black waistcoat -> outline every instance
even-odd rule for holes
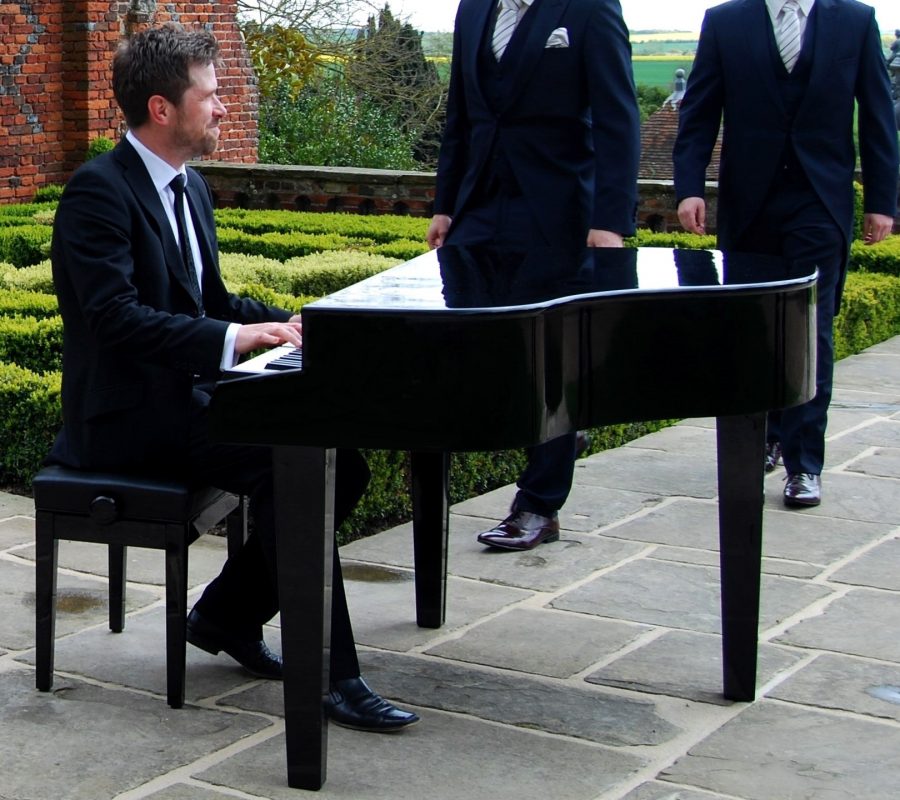
[[[812,67],[816,33],[816,8],[815,4],[807,21],[803,37],[802,47],[797,61],[792,71],[788,73],[779,52],[772,24],[767,24],[769,50],[776,76],[776,82],[786,113],[788,130],[792,129],[794,119],[807,91]],[[791,138],[788,138],[783,156],[785,169],[789,172],[802,175],[802,170],[796,157]]]

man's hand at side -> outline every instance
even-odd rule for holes
[[[684,229],[689,232],[699,234],[705,234],[706,208],[704,199],[699,197],[687,197],[682,199],[678,206],[678,217],[681,224]]]
[[[606,247],[619,248],[624,246],[622,235],[615,232],[596,229],[589,229],[586,243],[587,247],[594,248]]]
[[[442,247],[451,223],[451,216],[441,214],[437,214],[433,216],[426,235],[426,241],[431,249]]]

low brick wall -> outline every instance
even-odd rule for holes
[[[194,164],[204,175],[210,184],[218,207],[326,211],[339,211],[368,214],[407,214],[426,217],[432,216],[435,174],[431,172],[411,172],[388,170],[322,167],[264,165],[203,161]],[[641,180],[639,184],[640,199],[637,217],[639,227],[660,231],[680,229],[677,219],[672,181]],[[711,184],[707,190],[709,206],[708,228],[714,232],[716,188]]]

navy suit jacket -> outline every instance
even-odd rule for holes
[[[548,241],[557,242],[564,231],[583,240],[590,227],[632,234],[637,200],[637,171],[640,147],[639,122],[631,64],[630,47],[618,0],[541,0],[526,13],[532,15],[527,40],[515,48],[515,63],[501,62],[510,79],[498,108],[489,104],[478,69],[479,52],[486,26],[492,23],[498,0],[461,0],[456,19],[446,126],[439,159],[434,213],[457,217],[464,212],[495,148],[500,148]],[[545,47],[552,32],[559,27],[568,29],[569,47]]]
[[[849,244],[853,220],[853,182],[856,164],[853,136],[854,100],[859,105],[858,133],[866,212],[895,216],[898,184],[897,134],[882,47],[872,8],[854,0],[815,0],[815,47],[807,91],[792,122],[788,118],[777,83],[777,75],[765,26],[771,24],[764,0],[733,0],[706,11],[694,63],[680,110],[679,132],[674,150],[675,188],[678,199],[704,196],[704,176],[722,121],[724,134],[719,176],[717,231],[720,247],[730,248],[762,208],[789,141],[810,183]]]
[[[86,162],[69,180],[56,212],[52,248],[53,279],[65,328],[62,390],[63,426],[48,460],[78,468],[176,472],[188,450],[191,418],[208,396],[193,390],[196,376],[213,379],[218,375],[227,323],[289,319],[290,313],[229,294],[220,277],[211,195],[204,178],[189,167],[187,194],[203,258],[203,291],[206,316],[201,318],[183,265],[178,244],[151,178],[135,149],[124,139],[113,151]]]

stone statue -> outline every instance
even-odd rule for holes
[[[674,80],[674,91],[664,101],[662,106],[663,108],[670,103],[673,109],[677,109],[685,93],[686,87],[686,78],[684,69],[680,68],[676,70]]]

